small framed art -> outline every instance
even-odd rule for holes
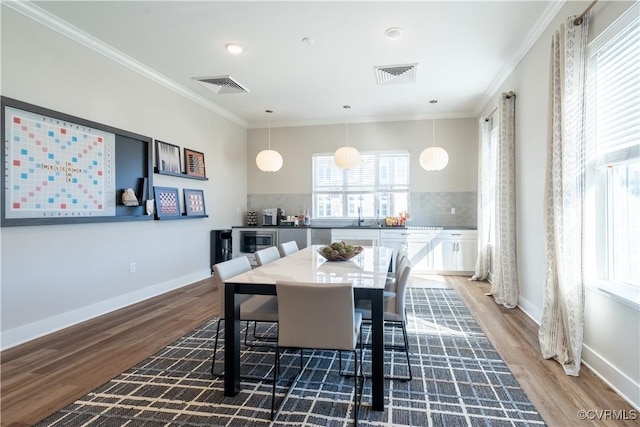
[[[185,162],[185,166],[186,174],[192,176],[199,177],[203,178],[206,177],[205,168],[204,154],[187,148],[185,148],[184,151]]]
[[[156,160],[158,172],[162,173],[181,174],[181,170],[180,147],[172,144],[156,140]]]
[[[156,207],[156,214],[158,218],[181,217],[181,212],[179,196],[179,191],[177,188],[167,187],[154,187],[154,191]]]
[[[204,198],[204,194],[203,190],[191,189],[184,189],[185,207],[187,217],[188,216],[206,216],[206,212]]]

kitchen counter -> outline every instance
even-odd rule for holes
[[[352,225],[344,226],[339,225],[331,226],[327,225],[323,226],[310,225],[312,226],[297,226],[299,227],[291,226],[234,226],[231,228],[247,228],[256,229],[265,228],[288,229],[371,229],[394,230],[430,230],[434,229],[443,230],[477,230],[477,227],[463,226],[438,226],[434,225],[426,226],[411,225],[403,227],[373,226],[369,225],[363,226]]]

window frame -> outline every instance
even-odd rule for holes
[[[613,279],[613,266],[612,241],[613,237],[612,210],[616,204],[612,202],[613,170],[631,162],[638,162],[640,158],[633,156],[622,161],[614,156],[609,156],[613,161],[603,162],[603,155],[598,156],[598,149],[596,129],[598,106],[596,80],[596,58],[601,49],[614,41],[634,23],[640,11],[640,7],[637,3],[588,45],[588,73],[586,105],[587,109],[587,121],[590,125],[587,134],[586,192],[585,201],[585,260],[584,264],[585,286],[589,289],[609,296],[635,309],[640,309],[640,285]],[[626,149],[627,154],[634,151],[632,146],[632,150]]]
[[[406,194],[406,208],[400,209],[409,211],[410,203],[410,152],[406,150],[381,150],[379,151],[368,151],[360,153],[361,157],[373,156],[375,165],[373,176],[373,185],[350,185],[348,177],[352,170],[346,169],[340,170],[333,162],[334,153],[313,153],[312,158],[312,214],[315,219],[323,221],[340,221],[357,219],[378,220],[382,219],[381,206],[387,194]],[[395,155],[406,158],[406,183],[380,184],[380,158],[391,156]],[[337,190],[327,190],[320,188],[316,182],[316,161],[319,157],[336,168],[334,172],[338,171],[342,174],[341,187]],[[317,198],[321,195],[342,195],[342,211],[340,216],[320,216],[320,209],[324,208],[318,205]],[[373,195],[373,209],[364,206],[359,214],[357,207],[352,203],[352,197],[358,195]],[[367,210],[374,214],[366,214]]]

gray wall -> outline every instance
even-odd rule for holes
[[[154,185],[204,189],[208,218],[173,221],[36,226],[0,228],[1,250],[1,315],[2,349],[146,298],[209,276],[209,230],[241,224],[246,202],[246,130],[99,54],[11,10],[3,4],[1,17],[2,95],[204,152],[209,181],[199,181],[155,175]],[[137,263],[137,273],[129,274],[129,262]]]
[[[520,289],[519,306],[539,323],[542,313],[544,276],[544,193],[547,147],[547,129],[549,110],[549,60],[552,33],[557,30],[566,17],[579,14],[585,9],[585,2],[567,2],[558,14],[483,111],[486,115],[496,107],[499,93],[513,90],[516,94],[516,211],[518,277]],[[588,286],[586,297],[583,361],[611,384],[636,407],[640,406],[640,318],[638,309]],[[590,34],[591,41],[628,8],[633,2],[599,2],[592,11]]]
[[[349,144],[362,151],[409,150],[411,159],[410,188],[410,225],[434,225],[475,227],[477,222],[477,186],[478,128],[476,118],[436,120],[436,144],[445,148],[449,155],[449,163],[444,170],[437,172],[427,172],[420,167],[418,160],[422,150],[431,145],[433,120],[364,123],[349,123]],[[248,208],[259,211],[271,207],[281,207],[290,215],[298,214],[301,208],[311,207],[312,178],[311,173],[311,158],[314,153],[332,153],[345,144],[345,124],[271,129],[271,148],[280,152],[284,160],[283,168],[275,173],[263,173],[255,166],[255,156],[262,150],[267,148],[268,129],[249,129],[248,134],[247,160],[248,170]],[[451,208],[456,208],[456,214],[451,215]]]

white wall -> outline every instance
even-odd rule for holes
[[[37,226],[0,228],[1,250],[1,348],[6,348],[103,313],[209,276],[209,230],[240,225],[246,204],[246,129],[231,122],[124,67],[7,8],[2,5],[1,95],[204,152],[208,182],[154,175],[153,185],[204,189],[208,219]],[[129,262],[137,263],[137,273],[129,274]]]
[[[477,151],[478,143],[476,118],[436,120],[436,144],[446,149],[449,154],[449,163],[443,171],[435,172],[427,172],[419,166],[419,156],[421,151],[432,144],[432,120],[365,123],[349,123],[349,145],[361,151],[392,150],[409,150],[411,158],[411,191],[433,192],[450,191],[473,192],[477,191]],[[281,153],[284,161],[283,168],[277,173],[263,173],[255,165],[255,156],[268,147],[268,138],[267,129],[251,129],[248,133],[247,161],[248,167],[248,193],[310,193],[312,188],[311,173],[311,157],[313,153],[333,153],[347,142],[345,124],[339,125],[311,126],[271,129],[271,148]]]
[[[567,2],[552,22],[483,111],[485,116],[496,106],[499,93],[513,90],[516,94],[516,178],[517,244],[518,276],[520,291],[519,306],[539,323],[542,315],[544,254],[544,192],[547,151],[547,135],[549,104],[549,59],[552,34],[566,17],[579,14],[585,9],[585,2]],[[590,366],[636,407],[640,407],[640,318],[639,311],[605,295],[588,289],[586,297],[583,361]],[[590,39],[594,38],[627,9],[633,2],[600,2],[593,8],[590,29]]]

